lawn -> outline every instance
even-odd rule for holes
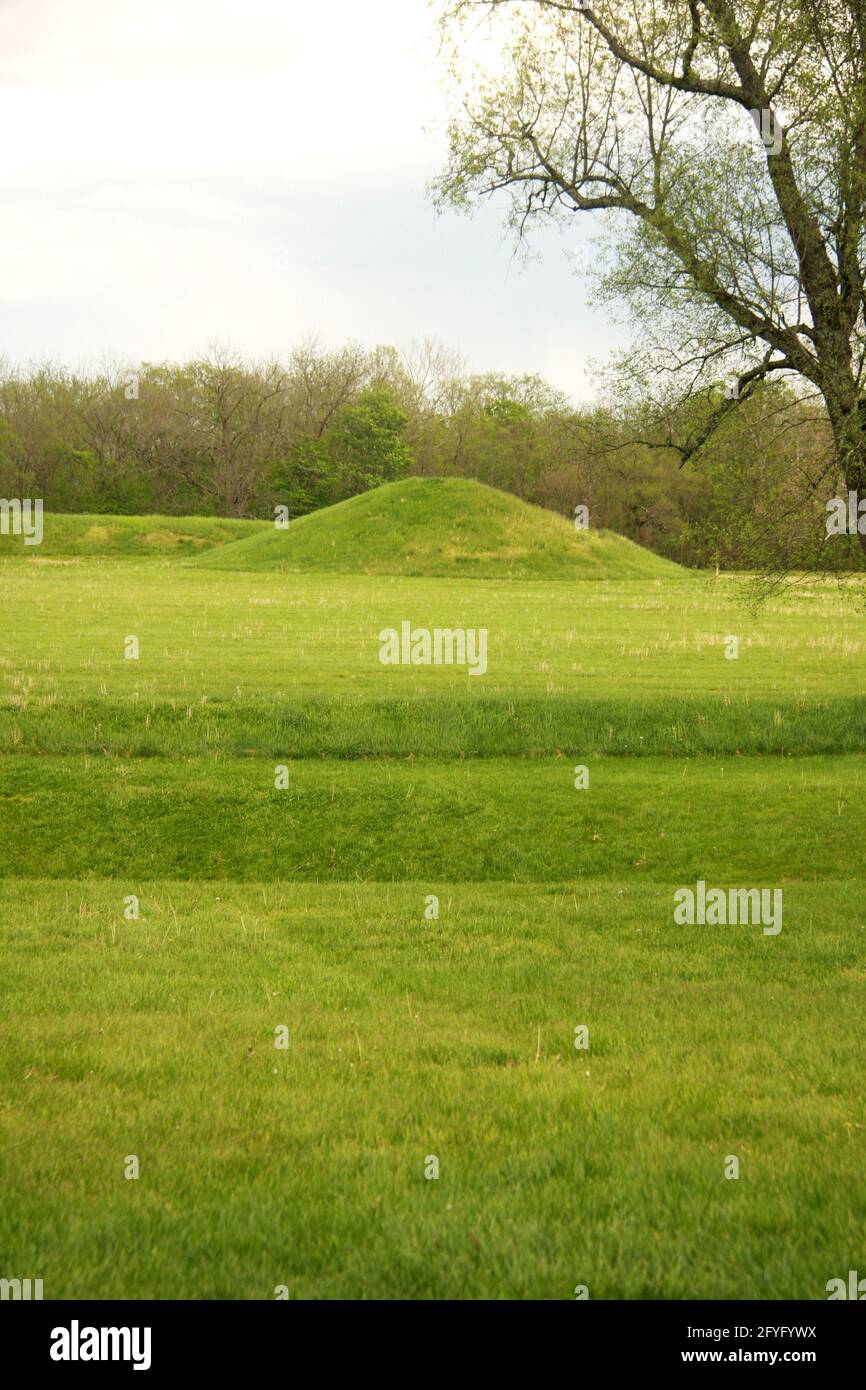
[[[786,886],[787,923],[777,939],[752,928],[674,929],[669,888],[603,878],[575,884],[190,882],[139,883],[141,919],[123,920],[126,880],[7,880],[0,887],[5,929],[4,1008],[11,1019],[3,1060],[3,1263],[42,1275],[50,1297],[271,1298],[280,1284],[295,1298],[568,1298],[584,1283],[593,1298],[822,1298],[827,1279],[853,1266],[863,1242],[862,1010],[866,924],[853,879]],[[424,921],[424,900],[439,894],[440,920]],[[739,1181],[723,1177],[728,1155],[740,1158]],[[589,1028],[589,1050],[573,1047],[579,1025]],[[129,1155],[140,1160],[138,1181],[123,1176]],[[423,1176],[431,1155],[439,1158],[439,1180]],[[274,1047],[277,1027],[288,1028],[288,1049]]]
[[[115,552],[0,560],[5,605],[0,655],[0,979],[5,1045],[0,1062],[0,1270],[43,1278],[46,1297],[270,1299],[284,1285],[292,1298],[572,1298],[579,1284],[594,1298],[824,1298],[826,1281],[866,1262],[862,1042],[866,947],[860,819],[866,781],[866,637],[861,596],[810,580],[750,616],[736,581],[684,574],[569,580],[223,570]],[[488,673],[380,665],[378,632],[402,622],[489,628]],[[673,891],[697,883],[783,889],[783,929],[675,925]],[[139,660],[123,658],[128,635],[139,637]],[[588,766],[589,788],[574,788],[575,765]],[[740,637],[739,659],[724,656],[730,634]]]

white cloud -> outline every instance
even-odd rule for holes
[[[575,324],[590,321],[555,240],[545,264],[518,276],[500,242],[497,217],[434,219],[424,187],[443,161],[443,146],[424,129],[442,119],[432,20],[425,0],[181,0],[5,0],[0,0],[0,124],[6,135],[0,181],[0,354],[18,360],[42,356],[75,362],[113,352],[132,358],[185,355],[217,336],[255,354],[280,349],[313,332],[335,343],[349,338],[402,344],[430,334],[464,351],[475,369],[543,370],[565,389],[584,392]],[[563,302],[573,303],[575,320],[563,329]]]

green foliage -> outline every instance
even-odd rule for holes
[[[409,417],[385,390],[371,390],[362,394],[357,401],[342,408],[328,434],[329,453],[341,478],[344,494],[351,495],[393,481],[405,475],[412,462],[412,453],[404,437]]]
[[[323,434],[313,438],[302,436],[294,441],[287,457],[272,465],[271,476],[274,499],[288,507],[291,517],[301,516],[405,475],[412,463],[412,452],[405,438],[408,415],[388,392],[382,389],[371,389],[361,394],[357,400],[340,408]]]
[[[337,475],[326,439],[301,437],[292,444],[287,458],[276,462],[270,471],[274,497],[280,504],[288,507],[290,518],[301,516],[329,504],[338,488]]]
[[[483,407],[486,415],[500,424],[507,427],[519,422],[524,423],[531,420],[531,413],[527,405],[521,402],[505,398],[500,398],[487,402]]]

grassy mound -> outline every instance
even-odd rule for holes
[[[176,556],[192,554],[270,529],[270,523],[212,517],[169,517],[158,515],[141,516],[45,513],[43,520],[43,539],[39,545],[25,545],[21,536],[0,534],[0,558],[22,558],[31,560],[68,557],[142,558],[148,556]]]
[[[412,478],[383,486],[293,521],[286,531],[271,527],[202,557],[200,564],[212,568],[261,572],[330,572],[418,576],[533,579],[605,578],[614,579],[653,578],[684,573],[680,567],[609,531],[578,531],[568,520],[483,484],[466,479]]]

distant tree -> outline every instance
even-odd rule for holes
[[[272,501],[288,507],[290,516],[298,517],[339,500],[339,487],[337,471],[329,451],[327,437],[310,437],[302,434],[291,443],[285,457],[275,460],[270,474]]]
[[[362,391],[355,400],[338,407],[321,433],[299,435],[293,440],[284,457],[275,461],[271,469],[272,495],[288,506],[292,515],[300,515],[405,475],[412,463],[412,452],[405,438],[409,417],[387,390],[376,388]]]
[[[321,438],[330,427],[339,410],[351,402],[370,385],[371,369],[370,355],[354,342],[336,351],[322,351],[315,341],[308,341],[291,352],[286,368],[286,388],[290,427],[293,437]]]
[[[249,515],[265,469],[280,444],[285,410],[285,375],[279,364],[272,362],[256,369],[247,368],[234,354],[218,347],[186,369],[186,388],[179,407],[189,427],[192,459],[205,462],[205,469],[198,474],[222,515],[237,517]]]
[[[28,371],[9,369],[0,376],[0,413],[4,428],[3,454],[5,475],[9,480],[7,486],[13,496],[49,496],[54,484],[59,457],[58,446],[67,444],[73,447],[85,441],[77,439],[71,378],[67,374],[45,364]]]
[[[363,392],[355,402],[341,407],[327,436],[328,453],[338,473],[340,490],[349,495],[398,479],[407,473],[412,463],[412,454],[405,437],[408,421],[408,415],[386,390],[374,389]]]

